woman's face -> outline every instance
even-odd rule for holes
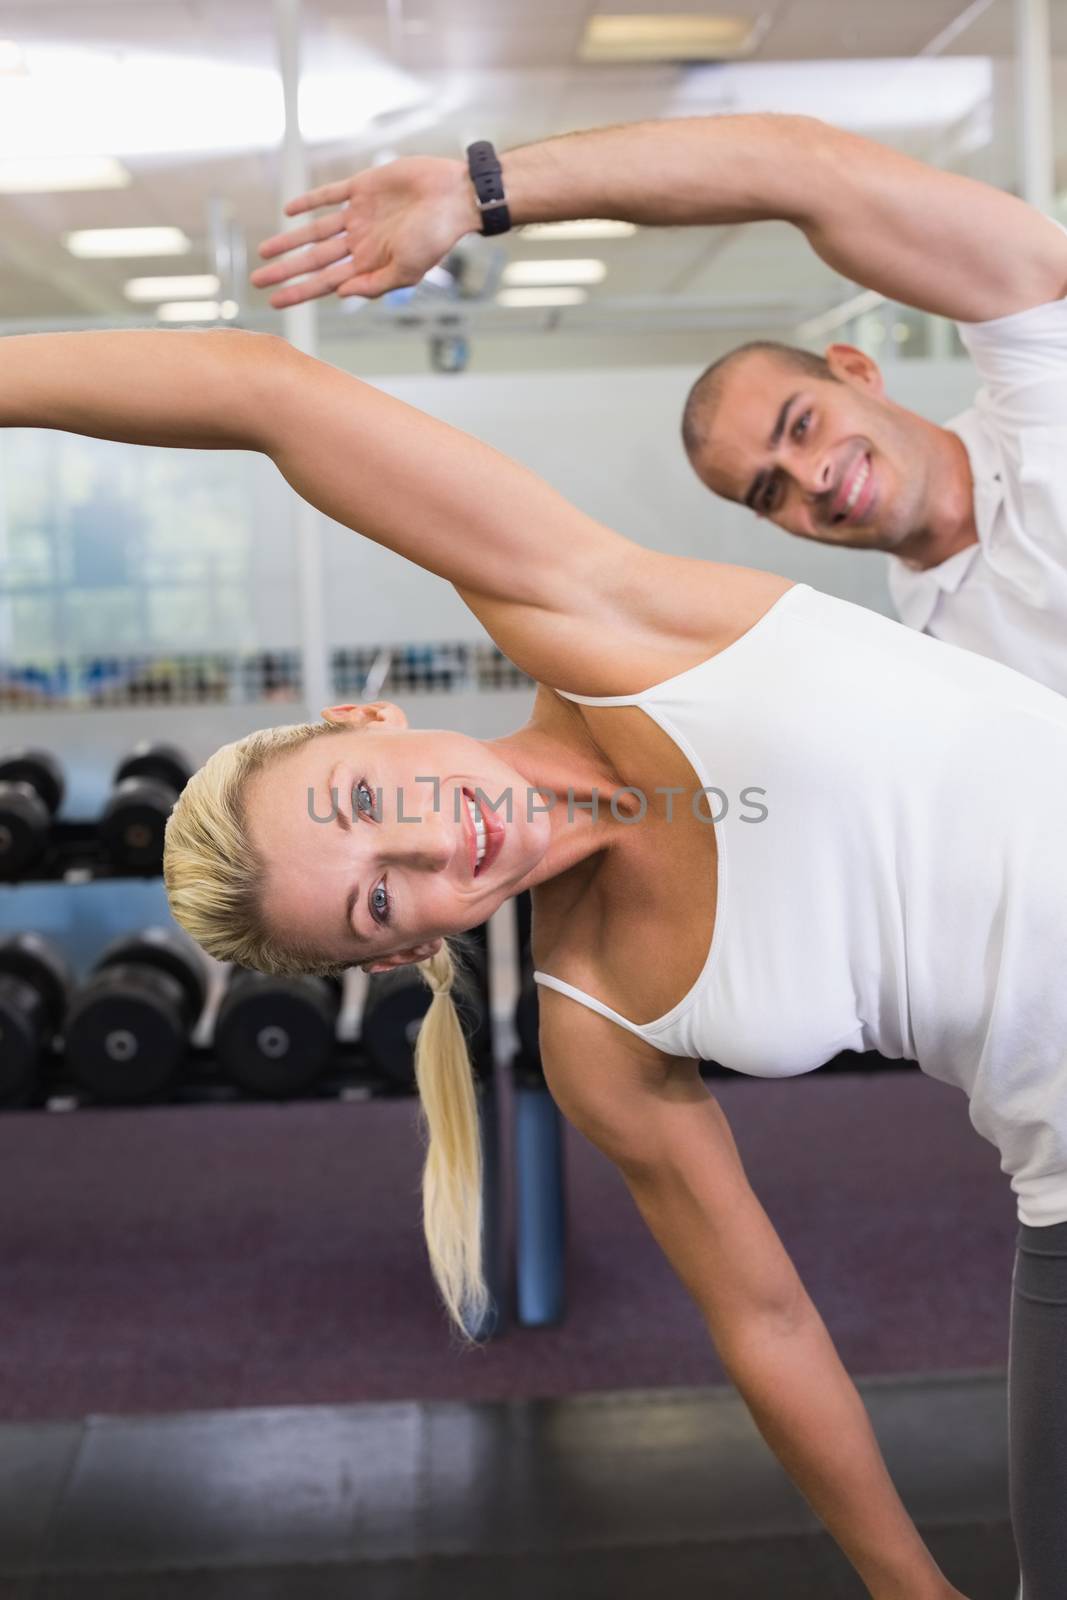
[[[427,958],[440,940],[480,924],[521,887],[548,849],[549,817],[537,808],[530,818],[525,779],[481,742],[455,732],[408,729],[399,709],[386,706],[377,711],[386,720],[366,722],[359,707],[340,731],[317,737],[277,760],[250,781],[246,811],[252,843],[267,863],[264,903],[269,927],[278,937],[311,946],[339,964],[364,964],[394,956],[386,965]]]

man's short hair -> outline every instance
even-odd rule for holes
[[[697,379],[689,392],[682,418],[682,436],[686,451],[691,460],[709,438],[716,413],[721,402],[725,379],[733,364],[750,355],[761,352],[773,356],[785,366],[822,380],[834,380],[832,369],[824,357],[794,346],[771,340],[757,340],[746,343],[717,359]]]

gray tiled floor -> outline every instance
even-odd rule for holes
[[[718,1600],[788,1592],[792,1600],[862,1600],[863,1588],[767,1450],[740,1400],[730,1389],[661,1391],[489,1405],[409,1404],[223,1412],[154,1418],[90,1419],[84,1426],[0,1427],[0,1600],[291,1600],[431,1600],[497,1600],[505,1585],[510,1597],[623,1600],[667,1585],[673,1600],[714,1592]],[[955,1583],[973,1600],[1011,1600],[1014,1571],[1007,1507],[1004,1380],[995,1374],[863,1382],[860,1386],[900,1493]]]

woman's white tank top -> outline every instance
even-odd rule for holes
[[[668,1054],[717,1061],[744,1074],[773,1077],[805,1073],[845,1048],[915,1059],[926,1073],[965,1090],[975,1128],[999,1148],[1026,1223],[1039,1226],[1067,1220],[1067,699],[999,664],[918,633],[861,607],[796,584],[744,635],[712,658],[635,696],[564,696],[594,706],[639,706],[668,734],[688,760],[714,814],[718,853],[715,931],[703,970],[690,991],[664,1015],[641,1026],[546,972],[534,978],[591,1008]]]

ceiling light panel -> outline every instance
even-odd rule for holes
[[[625,62],[644,63],[733,59],[750,53],[763,36],[764,20],[729,15],[653,14],[599,14],[589,18],[579,51],[581,59],[587,62]]]
[[[128,188],[132,174],[115,159],[107,156],[57,156],[0,159],[0,193],[37,193]]]
[[[4,39],[0,41],[0,75],[18,75],[24,73],[26,69],[25,56],[21,46],[15,41]]]
[[[544,242],[575,240],[604,239],[629,237],[637,233],[637,226],[633,222],[605,219],[576,220],[528,224],[521,229],[522,237]]]
[[[62,155],[72,150],[107,151],[120,158],[157,154],[259,150],[275,147],[284,133],[284,106],[280,76],[274,68],[181,53],[40,42],[25,47],[23,71],[4,74],[0,106],[0,151],[31,150],[37,154]],[[301,123],[305,138],[312,142],[350,138],[380,117],[418,111],[437,121],[439,99],[447,106],[449,96],[434,93],[379,52],[354,45],[334,51],[329,70],[305,72],[300,87]]]
[[[512,261],[506,267],[503,274],[503,282],[510,286],[545,286],[594,284],[602,282],[607,272],[606,264],[602,260],[587,258],[524,260]]]
[[[192,242],[182,230],[174,227],[138,227],[79,230],[64,235],[64,245],[71,254],[82,259],[111,259],[185,255],[192,250]]]
[[[756,61],[712,67],[697,65],[682,74],[664,114],[681,116],[772,111],[797,115],[823,116],[831,106],[834,125],[882,136],[896,132],[951,127],[975,116],[992,101],[994,65],[989,58],[956,56],[941,58]]]
[[[164,322],[217,321],[223,313],[223,307],[216,301],[203,301],[193,300],[182,302],[171,302],[159,305],[157,309],[157,319]]]
[[[125,297],[136,302],[160,302],[183,297],[190,299],[198,297],[210,298],[217,295],[220,287],[220,280],[215,274],[189,274],[173,276],[141,277],[128,280],[124,287]]]
[[[589,296],[585,288],[571,286],[550,288],[512,288],[500,290],[496,296],[496,303],[504,307],[531,308],[572,306],[585,302]]]

